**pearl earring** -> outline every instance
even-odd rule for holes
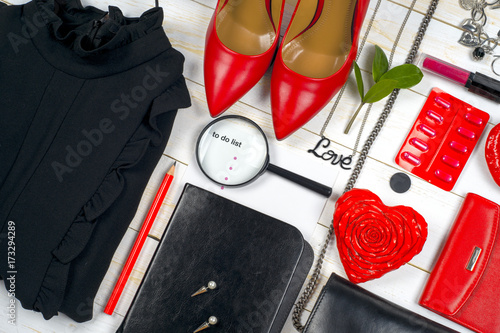
[[[215,325],[219,322],[218,321],[217,317],[213,316],[210,316],[208,320],[206,321],[194,331],[192,332],[195,333],[196,333],[208,328],[213,325]]]
[[[208,291],[209,290],[214,290],[217,286],[216,282],[213,281],[209,281],[207,285],[208,286],[204,286],[199,289],[193,294],[190,296],[193,297],[199,295]]]

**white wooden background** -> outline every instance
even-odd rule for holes
[[[126,313],[183,187],[182,175],[193,162],[192,157],[197,135],[211,119],[207,109],[203,83],[203,57],[205,32],[217,0],[160,0],[165,12],[164,28],[173,46],[186,55],[185,75],[192,99],[192,107],[179,112],[166,150],[145,191],[138,211],[115,255],[110,268],[95,299],[94,320],[78,325],[63,314],[47,321],[38,313],[17,308],[17,326],[7,324],[8,297],[4,288],[0,288],[0,332],[114,332]],[[429,224],[429,236],[423,250],[408,264],[378,279],[362,284],[367,289],[402,306],[462,332],[466,329],[419,306],[417,301],[466,192],[475,192],[500,204],[500,190],[491,179],[484,158],[485,133],[482,137],[453,191],[445,192],[410,174],[413,186],[405,194],[397,194],[389,188],[389,179],[394,173],[402,170],[394,162],[394,158],[432,87],[437,86],[465,101],[489,113],[491,118],[485,134],[500,120],[500,112],[498,105],[468,92],[463,88],[429,74],[412,90],[402,91],[391,114],[371,151],[356,186],[372,190],[388,205],[408,205],[420,212]],[[461,34],[460,23],[470,14],[458,6],[458,0],[441,0],[421,47],[421,51],[431,54],[467,69],[494,76],[489,66],[493,58],[490,54],[482,62],[474,62],[471,57],[472,50],[456,43]],[[175,159],[178,163],[174,182],[113,316],[106,315],[102,312],[163,175]],[[388,55],[411,0],[383,0],[360,61],[364,74],[369,76],[374,49],[373,44],[379,44]],[[325,133],[332,141],[332,149],[345,156],[351,153],[359,127],[361,116],[349,135],[343,135],[343,129],[359,101],[352,76],[349,86]],[[269,99],[270,69],[258,84],[225,114],[239,114],[249,117],[262,127],[270,139],[275,141],[273,133]],[[289,151],[300,154],[311,163],[324,163],[323,172],[336,172],[339,167],[320,161],[306,151],[315,146],[322,126],[332,107],[333,101],[323,111],[291,137],[278,143],[278,153]],[[328,199],[311,241],[314,251],[318,253],[331,221],[335,201],[342,192],[351,171],[341,170],[334,187],[334,194]],[[418,0],[395,54],[394,65],[403,63],[423,16],[429,4],[430,0]],[[105,9],[111,4],[120,7],[126,16],[137,16],[154,5],[154,0],[145,1],[114,0],[110,1],[84,0],[83,4]],[[319,287],[309,305],[311,309],[322,286],[332,271],[345,276],[336,248],[333,241],[329,248]],[[500,10],[488,10],[488,23],[485,30],[491,35],[495,35],[500,27]],[[382,101],[376,103],[368,119],[362,141],[368,136],[384,105]],[[289,319],[282,332],[295,332]],[[377,0],[372,0],[365,24],[372,13]],[[22,4],[24,0],[7,0],[12,4]],[[293,3],[287,3],[287,13],[293,8]],[[306,311],[303,321],[310,314]]]

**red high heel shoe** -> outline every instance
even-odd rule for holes
[[[276,52],[283,11],[285,0],[219,0],[218,4],[207,31],[204,60],[204,68],[205,88],[209,110],[212,116],[216,117],[237,101],[257,83],[270,65]]]
[[[281,140],[287,137],[300,128],[319,112],[332,98],[346,82],[357,53],[359,35],[370,0],[327,0],[299,1],[280,48],[274,65],[271,82],[271,101],[274,129],[277,139]]]

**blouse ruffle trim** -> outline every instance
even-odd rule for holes
[[[57,314],[58,310],[62,303],[67,282],[71,261],[81,253],[87,244],[92,234],[95,224],[100,216],[107,210],[120,195],[125,185],[123,171],[136,165],[143,157],[149,145],[156,146],[160,145],[163,140],[163,135],[157,125],[157,118],[165,113],[190,106],[190,99],[183,76],[161,95],[154,100],[151,108],[146,117],[146,121],[141,124],[124,148],[111,167],[108,173],[96,191],[78,214],[60,243],[56,249],[52,251],[53,258],[47,270],[34,306],[35,310],[42,312],[44,318],[48,319]]]

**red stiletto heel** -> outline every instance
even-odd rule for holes
[[[278,141],[284,139],[300,128],[319,112],[326,105],[345,83],[348,77],[357,53],[359,35],[370,0],[321,0],[311,1],[299,0],[291,21],[277,55],[271,79],[271,101],[274,129]]]
[[[204,70],[205,88],[209,110],[212,116],[216,117],[237,101],[257,83],[270,65],[276,52],[284,5],[285,0],[219,0],[217,7],[207,30],[204,60]]]

